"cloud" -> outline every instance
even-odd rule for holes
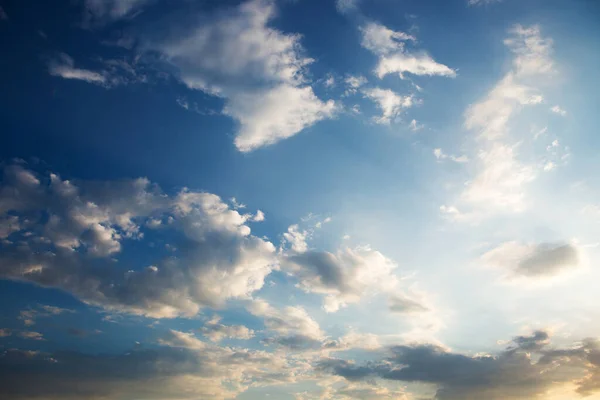
[[[310,86],[300,87],[284,84],[278,86],[261,92],[257,91],[237,94],[231,97],[223,112],[239,121],[240,128],[234,142],[239,151],[247,152],[273,144],[283,139],[289,138],[319,121],[333,116],[336,109],[334,101],[323,102],[317,98]]]
[[[350,12],[354,11],[358,9],[358,6],[359,0],[336,0],[336,10],[342,14],[346,14]]]
[[[220,318],[216,317],[206,323],[201,329],[202,334],[214,342],[218,342],[226,338],[235,339],[248,340],[254,336],[254,331],[242,325],[233,325],[231,326],[220,324]]]
[[[503,0],[468,0],[468,5],[473,6],[485,5],[490,4],[498,3],[502,1]]]
[[[419,313],[429,311],[427,307],[417,301],[407,297],[403,296],[396,295],[390,297],[390,311],[397,313],[406,314]]]
[[[538,244],[522,244],[515,242],[507,242],[485,253],[481,258],[482,262],[493,267],[498,268],[506,272],[511,276],[530,278],[540,278],[554,276],[567,271],[580,267],[582,262],[581,257],[580,250],[572,244],[550,244],[546,243]]]
[[[172,346],[165,344],[148,349],[134,349],[125,353],[107,354],[88,354],[77,352],[66,352],[44,353],[12,349],[0,353],[0,384],[5,395],[12,399],[21,400],[36,398],[59,400],[92,399],[105,398],[109,399],[123,397],[156,400],[168,398],[185,400],[202,399],[230,400],[251,387],[272,385],[293,382],[296,375],[302,374],[302,368],[290,363],[283,357],[265,352],[214,346],[208,343],[204,348],[188,347],[191,342],[181,341],[186,335],[172,330],[164,337],[163,343],[174,342]]]
[[[550,108],[551,112],[552,112],[559,115],[564,117],[565,116],[567,115],[567,112],[560,107],[561,106],[556,105]]]
[[[288,306],[280,310],[273,307],[268,303],[261,299],[254,299],[247,307],[248,311],[255,316],[263,318],[264,325],[272,334],[264,340],[265,343],[279,345],[293,350],[312,349],[320,348],[325,337],[324,333],[317,322],[312,318],[308,314],[304,308],[297,306]]]
[[[334,312],[349,304],[359,302],[363,296],[380,292],[389,292],[398,285],[398,280],[394,274],[397,264],[379,252],[366,247],[359,247],[354,249],[342,248],[335,254],[328,252],[308,251],[298,254],[285,255],[281,260],[282,268],[298,279],[300,288],[309,293],[316,293],[326,295],[324,302],[324,309],[328,312]]]
[[[275,248],[272,243],[251,235],[250,227],[246,224],[252,217],[233,210],[216,195],[184,189],[174,195],[167,195],[145,178],[107,182],[65,181],[54,174],[42,177],[18,164],[4,167],[4,179],[0,189],[0,216],[17,215],[20,221],[30,220],[28,231],[12,232],[19,240],[0,243],[0,277],[25,281],[48,287],[55,287],[71,293],[87,303],[115,310],[157,317],[174,317],[180,315],[194,315],[204,306],[220,307],[229,298],[245,298],[263,286],[265,278],[276,265]],[[147,222],[156,219],[171,221],[156,233],[165,234],[176,253],[158,254],[150,266],[118,261],[114,258],[124,251],[124,242],[140,240]],[[41,218],[43,209],[48,218]]]
[[[223,98],[227,101],[223,112],[238,121],[239,127],[234,143],[240,151],[247,152],[269,145],[290,137],[321,120],[333,117],[336,107],[333,101],[321,101],[306,82],[305,69],[313,60],[304,56],[299,35],[287,34],[268,26],[275,16],[276,11],[274,3],[268,0],[251,0],[234,8],[218,11],[213,15],[196,18],[196,22],[182,33],[165,39],[149,41],[146,46],[150,50],[157,50],[163,54],[166,60],[178,70],[179,79],[190,88],[200,90]]]
[[[443,150],[439,148],[435,148],[437,149],[434,149],[433,153],[437,160],[444,160],[448,159],[457,163],[467,163],[469,160],[467,156],[465,155],[457,156],[453,155],[449,155],[443,152]]]
[[[6,328],[2,328],[1,330],[0,328],[0,338],[7,337],[11,336],[12,335],[12,331],[11,330]]]
[[[390,124],[391,121],[399,116],[403,109],[412,107],[413,103],[413,96],[401,96],[389,89],[372,88],[370,89],[363,89],[362,92],[364,96],[377,104],[378,108],[382,111],[382,115],[374,118],[374,121],[379,124]]]
[[[48,65],[50,75],[73,80],[81,80],[90,83],[97,84],[102,86],[107,84],[107,78],[103,72],[98,72],[90,70],[77,68],[74,67],[74,61],[71,57],[64,53],[62,53],[56,58],[51,60]]]
[[[75,313],[75,311],[73,310],[47,305],[38,305],[36,308],[31,307],[25,310],[20,311],[18,319],[22,321],[25,326],[31,326],[35,325],[37,319],[42,318],[54,316],[66,313]]]
[[[406,42],[411,41],[415,43],[416,39],[414,36],[401,32],[394,31],[384,26],[374,22],[369,22],[360,28],[363,35],[361,45],[375,54],[380,58],[374,72],[380,79],[391,73],[398,73],[402,79],[404,73],[408,73],[416,75],[456,77],[456,71],[442,64],[436,62],[430,55],[423,51],[415,53],[406,50]]]
[[[22,331],[18,334],[21,338],[31,340],[41,341],[45,340],[42,334],[38,332],[32,331]]]
[[[153,0],[84,0],[84,22],[88,24],[92,23],[95,24],[106,23],[111,22],[125,18],[130,17],[137,12],[144,6],[150,3]]]
[[[414,132],[416,132],[424,128],[424,126],[423,124],[419,124],[417,120],[413,119],[410,123],[409,125],[409,129]]]
[[[579,387],[578,392],[583,395],[590,394],[600,389],[597,357],[599,353],[597,341],[587,340],[566,349],[557,349],[549,347],[548,333],[539,330],[530,337],[521,336],[514,339],[514,345],[496,355],[467,355],[455,353],[436,345],[402,345],[390,347],[385,358],[362,364],[358,364],[347,360],[330,358],[321,360],[317,365],[318,370],[334,375],[343,377],[350,382],[358,382],[376,378],[392,381],[410,382],[437,385],[435,399],[444,400],[484,399],[497,400],[520,400],[542,397],[562,385],[576,383]],[[536,361],[530,355],[531,351],[537,354]]]
[[[5,21],[9,19],[8,15],[7,14],[4,9],[0,6],[0,20]]]

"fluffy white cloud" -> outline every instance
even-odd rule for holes
[[[306,84],[304,69],[312,60],[302,55],[299,35],[287,34],[268,26],[276,12],[274,2],[267,0],[251,0],[237,7],[199,18],[184,34],[148,45],[164,54],[167,60],[178,69],[180,78],[188,87],[216,95],[226,99],[225,113],[239,121],[240,127],[234,142],[240,151],[250,151],[292,136],[320,120],[332,117],[336,106],[332,101],[322,102],[314,93],[312,87]]]
[[[295,276],[299,281],[299,287],[307,292],[325,294],[324,307],[327,312],[334,312],[351,303],[359,302],[363,296],[380,292],[389,292],[397,286],[398,280],[394,273],[397,266],[394,262],[379,252],[367,247],[359,247],[355,249],[343,248],[336,253],[309,251],[298,254],[291,254],[283,257],[281,261],[283,268]]]
[[[201,328],[201,333],[215,343],[227,338],[232,339],[239,339],[246,340],[252,338],[254,335],[254,331],[242,325],[224,325],[220,323],[220,317],[214,317]]]
[[[232,95],[223,112],[239,121],[240,128],[234,142],[239,151],[248,152],[272,144],[295,135],[306,128],[323,119],[332,117],[336,109],[336,105],[332,100],[324,102],[317,98],[310,86],[300,87],[286,84],[260,91],[246,92]]]
[[[175,196],[168,196],[146,179],[129,180],[114,182],[71,182],[51,173],[49,177],[39,178],[20,164],[5,167],[3,183],[0,187],[0,216],[17,215],[20,221],[30,220],[27,230],[13,231],[1,245],[0,276],[67,290],[87,303],[113,309],[158,317],[173,317],[179,315],[195,315],[202,306],[221,306],[229,298],[244,298],[262,287],[265,278],[276,265],[275,248],[270,242],[253,236],[247,223],[252,217],[233,210],[216,195],[184,189]],[[123,251],[123,241],[137,240],[143,236],[143,228],[150,219],[170,220],[160,231],[172,237],[171,248],[176,249],[173,254],[157,254],[157,260],[149,267],[145,265],[125,265],[113,258]],[[43,210],[48,218],[41,218]]]
[[[512,277],[541,278],[554,276],[581,266],[581,250],[572,244],[550,244],[546,243],[538,244],[523,244],[516,242],[507,242],[487,252],[481,257],[481,261],[485,264],[500,269]]]
[[[413,96],[401,96],[389,89],[373,88],[369,89],[363,89],[362,92],[364,96],[377,104],[378,108],[382,110],[382,115],[374,118],[374,121],[379,124],[388,124],[400,114],[404,109],[409,108],[413,105]]]
[[[379,56],[378,64],[375,70],[375,74],[380,78],[392,73],[398,73],[402,78],[404,73],[409,73],[415,75],[439,76],[456,77],[456,72],[452,69],[435,61],[430,55],[423,51],[414,53],[406,50],[406,41],[416,41],[414,36],[402,32],[394,31],[384,26],[374,22],[370,22],[360,28],[363,36],[362,41],[362,46]]]

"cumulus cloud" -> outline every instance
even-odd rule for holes
[[[196,22],[183,33],[163,40],[151,41],[146,47],[161,52],[178,71],[180,79],[190,88],[200,90],[226,99],[225,113],[238,121],[239,127],[235,140],[236,147],[241,151],[249,151],[272,144],[295,135],[320,120],[332,117],[336,108],[333,101],[322,101],[315,95],[311,86],[306,83],[305,68],[313,60],[304,56],[299,35],[284,33],[269,26],[276,13],[275,4],[269,0],[251,0],[231,9],[218,11],[214,15],[198,17]]]
[[[382,115],[374,118],[374,121],[379,124],[389,124],[393,119],[397,118],[404,109],[410,108],[413,104],[413,96],[401,96],[389,89],[373,88],[362,90],[365,97],[371,100],[377,104],[378,108],[382,111]]]
[[[262,299],[255,299],[248,305],[247,310],[252,314],[262,318],[266,329],[272,333],[263,342],[285,347],[293,350],[314,349],[320,348],[325,336],[318,323],[311,317],[308,314],[304,308],[297,306],[288,306],[281,310],[277,309]]]
[[[404,73],[416,75],[456,77],[456,72],[452,69],[435,61],[430,55],[423,51],[414,53],[406,49],[406,42],[415,42],[417,38],[406,33],[392,30],[380,24],[374,22],[370,22],[361,27],[362,39],[361,45],[375,54],[380,58],[374,72],[380,79],[391,73],[398,73],[402,79]]]
[[[224,325],[220,323],[220,317],[214,317],[204,325],[201,329],[202,334],[214,342],[218,342],[224,339],[239,339],[246,340],[252,338],[254,335],[254,331],[242,325]]]
[[[359,364],[349,360],[329,358],[323,359],[318,363],[317,368],[332,375],[344,377],[348,382],[358,382],[376,378],[392,381],[410,382],[436,385],[437,389],[435,398],[441,400],[486,399],[495,400],[522,400],[540,397],[549,394],[562,385],[569,384],[577,384],[579,395],[588,395],[600,389],[598,382],[598,343],[593,340],[586,340],[566,349],[558,349],[550,347],[547,333],[539,330],[529,337],[521,336],[514,339],[512,346],[496,355],[466,355],[452,352],[442,347],[434,345],[402,345],[390,347],[385,358]],[[536,353],[536,359],[530,356],[531,352]],[[579,397],[576,393],[572,393],[572,397]]]
[[[523,244],[516,242],[507,242],[485,253],[481,258],[482,262],[493,267],[499,268],[512,276],[530,278],[540,278],[554,276],[581,266],[581,252],[578,248],[571,244],[551,244],[547,243],[537,244]]]
[[[85,302],[111,309],[157,317],[174,317],[178,315],[195,315],[202,306],[219,307],[229,298],[244,298],[262,287],[265,278],[276,265],[275,248],[271,243],[252,235],[248,225],[251,215],[241,215],[213,194],[184,189],[171,197],[144,178],[109,182],[73,182],[52,174],[42,177],[20,165],[11,165],[4,168],[4,179],[0,189],[0,216],[17,215],[20,221],[30,220],[29,229],[15,232],[0,245],[0,277],[24,281],[68,291]],[[157,218],[171,221],[161,231],[173,240],[169,245],[176,250],[174,254],[158,254],[151,265],[127,265],[113,258],[123,252],[123,242],[141,239],[148,220]]]
[[[359,302],[363,296],[370,294],[389,291],[396,287],[398,280],[394,274],[397,264],[379,252],[367,247],[359,247],[354,249],[342,248],[335,254],[328,252],[308,251],[298,254],[291,254],[286,256],[281,260],[282,268],[298,279],[300,289],[310,293],[317,293],[325,295],[324,304],[324,309],[329,312],[334,312],[349,304]]]

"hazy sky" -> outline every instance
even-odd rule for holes
[[[594,0],[105,0],[0,1],[0,397],[21,400],[149,400],[258,399],[545,400],[600,399],[600,176],[600,90],[600,3]]]

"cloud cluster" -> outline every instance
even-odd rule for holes
[[[407,73],[415,75],[456,77],[456,72],[452,69],[435,61],[430,55],[423,51],[414,53],[406,49],[406,42],[415,42],[417,38],[406,33],[392,30],[380,24],[374,22],[370,22],[361,27],[362,37],[362,46],[378,56],[378,63],[374,72],[380,79],[389,74],[396,73],[402,78],[403,74]]]
[[[246,340],[251,339],[254,335],[254,331],[242,325],[225,325],[220,323],[220,317],[214,317],[205,324],[201,329],[201,333],[212,341],[214,342],[218,342],[224,339],[237,339]]]
[[[531,336],[520,336],[515,338],[509,348],[496,355],[467,355],[456,353],[435,345],[409,345],[391,346],[385,358],[361,364],[346,360],[329,358],[321,360],[317,367],[322,371],[342,377],[351,382],[358,382],[377,378],[385,380],[429,384],[437,385],[436,399],[443,400],[485,399],[496,400],[523,400],[542,396],[565,384],[578,384],[577,392],[581,395],[589,395],[599,389],[600,348],[597,341],[587,340],[565,349],[558,349],[551,347],[547,332],[537,331]],[[572,393],[573,397],[579,397],[576,393]],[[530,354],[535,353],[535,360]]]
[[[517,25],[510,30],[510,35],[504,42],[513,54],[512,67],[505,75],[489,92],[485,98],[469,107],[465,114],[465,127],[477,133],[477,172],[473,178],[465,184],[465,188],[457,201],[459,205],[445,205],[445,209],[454,209],[453,219],[458,220],[473,221],[495,212],[522,212],[527,206],[525,187],[536,178],[537,170],[535,166],[522,162],[517,155],[521,142],[511,135],[512,119],[526,107],[543,103],[543,97],[538,88],[554,71],[554,64],[552,58],[552,40],[542,37],[539,27],[535,26],[527,28]]]
[[[250,214],[243,215],[232,209],[216,195],[184,189],[171,197],[144,178],[109,182],[71,182],[53,174],[41,176],[19,164],[4,167],[4,179],[0,189],[0,215],[17,217],[20,229],[12,232],[0,244],[0,276],[66,290],[88,303],[112,309],[157,317],[173,317],[179,315],[195,315],[202,306],[220,307],[227,299],[245,297],[262,287],[265,278],[276,265],[275,248],[270,242],[253,236],[247,223],[254,217]],[[138,240],[143,237],[145,229],[153,229],[169,240],[166,244],[174,251],[155,251],[156,261],[149,265],[130,265],[115,258],[124,251],[124,242]]]

